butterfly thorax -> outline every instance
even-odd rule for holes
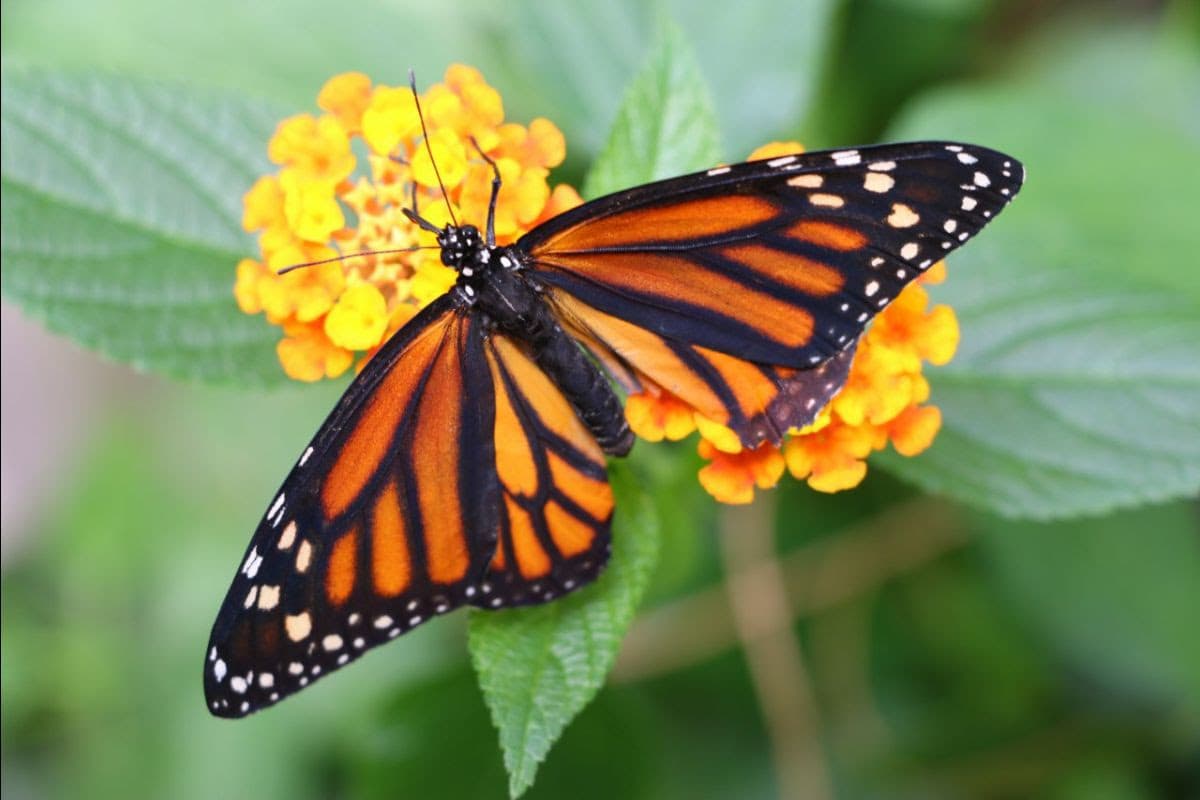
[[[454,290],[462,308],[468,308],[482,316],[485,331],[500,331],[524,343],[530,356],[555,382],[605,451],[615,455],[625,455],[632,445],[633,436],[626,423],[620,402],[607,377],[559,325],[545,300],[540,287],[525,269],[520,254],[513,248],[488,246],[476,227],[448,225],[438,236],[442,262],[459,272]]]
[[[462,304],[470,306],[479,305],[486,315],[506,330],[513,326],[519,327],[533,313],[538,302],[533,289],[527,280],[509,275],[521,269],[520,259],[508,248],[489,246],[477,227],[470,225],[459,226],[448,224],[438,236],[442,263],[458,272],[455,290]]]

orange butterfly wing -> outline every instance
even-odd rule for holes
[[[748,446],[767,438],[777,442],[788,428],[806,425],[845,381],[854,347],[866,324],[918,275],[981,229],[1019,190],[1024,170],[1006,155],[974,146],[927,142],[788,156],[726,167],[634,188],[582,205],[540,226],[517,242],[564,325],[616,375],[632,371],[673,392],[707,416],[732,428]]]
[[[485,337],[483,320],[447,297],[436,302],[388,342],[354,382],[283,485],[256,532],[214,624],[204,673],[209,708],[219,716],[242,716],[272,704],[434,616],[465,604],[491,609],[545,602],[594,580],[608,560],[613,499],[602,451],[562,394],[518,343],[498,334]]]
[[[608,561],[613,498],[602,450],[558,388],[534,362],[524,348],[505,336],[495,335],[489,339],[487,356],[492,376],[496,407],[494,439],[502,499],[499,541],[485,581],[493,590],[472,600],[476,605],[493,608],[546,602],[594,579]]]
[[[431,617],[470,601],[496,547],[499,495],[492,442],[492,393],[480,320],[458,309],[448,296],[434,303],[385,345],[350,388],[291,473],[258,528],[213,627],[205,670],[206,697],[213,714],[238,717],[273,703]]]

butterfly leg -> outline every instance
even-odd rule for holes
[[[497,163],[480,148],[473,136],[470,140],[482,158],[489,164],[493,171],[492,186],[486,225],[486,243],[489,248],[495,247],[495,235],[494,230],[495,212],[498,196],[502,183],[500,172]]]

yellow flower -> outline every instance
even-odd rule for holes
[[[286,227],[286,219],[284,211],[284,194],[276,175],[261,176],[243,198],[243,228],[247,231]]]
[[[421,94],[431,147],[449,196],[443,198],[422,134],[416,105],[409,87],[376,85],[366,75],[351,72],[329,78],[316,99],[324,115],[299,114],[282,121],[268,144],[268,154],[280,171],[260,177],[244,197],[243,227],[258,234],[261,259],[244,259],[237,267],[234,295],[244,313],[263,313],[284,331],[277,352],[287,375],[310,382],[345,373],[357,358],[359,367],[422,306],[448,291],[457,275],[441,263],[436,250],[354,256],[277,275],[280,269],[348,254],[433,244],[433,237],[410,222],[401,212],[416,200],[421,215],[439,227],[455,217],[483,227],[491,190],[492,171],[475,146],[498,162],[504,182],[495,213],[499,241],[511,242],[538,223],[581,203],[578,193],[566,184],[550,188],[547,172],[565,157],[564,137],[551,122],[538,118],[526,126],[505,122],[502,98],[474,68],[453,64],[442,81]],[[365,144],[365,161],[355,156],[355,139]]]
[[[749,156],[747,160],[750,161],[770,159],[775,157],[795,154],[804,152],[804,148],[801,143],[794,141],[778,141],[765,144],[755,149]]]
[[[375,153],[386,155],[395,152],[403,140],[410,140],[420,134],[420,123],[416,105],[409,89],[401,87],[378,87],[372,94],[370,102],[364,111],[361,123],[362,133],[367,143]]]
[[[345,218],[335,196],[335,185],[328,182],[308,179],[298,172],[286,169],[280,175],[279,182],[284,194],[284,214],[287,226],[297,237],[309,242],[326,242],[334,233],[345,225]]]
[[[373,284],[361,283],[350,287],[343,292],[325,318],[324,327],[326,334],[333,343],[347,350],[364,350],[378,343],[387,325],[388,317],[385,301],[381,292]]]
[[[335,117],[327,115],[317,118],[307,114],[301,114],[282,121],[268,144],[268,156],[274,163],[292,168],[309,178],[336,183],[351,174],[355,165],[355,159],[345,130]]]
[[[317,103],[320,108],[334,115],[346,133],[350,134],[357,133],[361,130],[362,117],[371,100],[372,95],[370,78],[364,74],[356,72],[349,72],[334,77],[327,81],[318,94]]]

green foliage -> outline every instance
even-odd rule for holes
[[[889,458],[887,465],[922,486],[1007,516],[1048,519],[1194,495],[1200,487],[1200,275],[1186,266],[1196,259],[1193,186],[1184,176],[1196,172],[1200,105],[1167,103],[1148,120],[1127,113],[1140,91],[1153,84],[1172,102],[1200,80],[1195,58],[1151,49],[1140,33],[1100,38],[1065,50],[1060,43],[1043,69],[1012,85],[940,94],[917,106],[897,129],[896,138],[942,137],[986,141],[1024,160],[1027,186],[1001,220],[951,260],[951,278],[934,296],[954,307],[962,323],[962,350],[949,366],[932,372],[933,400],[944,412],[944,427],[932,449],[918,459]]]
[[[284,378],[271,349],[278,336],[263,320],[240,313],[232,297],[232,265],[252,251],[252,241],[240,229],[240,196],[266,168],[264,143],[279,115],[275,108],[233,96],[218,96],[122,78],[8,71],[3,76],[2,147],[4,294],[53,329],[124,363],[176,377],[251,385],[281,382]]]
[[[512,798],[520,795],[532,784],[538,766],[573,717],[592,699],[603,684],[648,583],[658,557],[660,533],[654,505],[625,465],[613,464],[609,476],[620,501],[614,518],[612,560],[595,584],[558,601],[533,608],[507,612],[473,612],[470,624],[470,651],[483,693],[498,731]]]
[[[584,184],[584,196],[594,197],[652,181],[702,169],[715,164],[719,156],[717,125],[708,91],[693,57],[679,30],[669,23],[664,23],[662,34],[647,64],[630,85],[608,138]]]
[[[1189,504],[1174,504],[1118,514],[1097,520],[1079,520],[1048,525],[1028,525],[1015,528],[993,522],[981,525],[981,547],[1002,588],[1050,646],[1077,669],[1088,674],[1104,685],[1135,690],[1135,700],[1200,715],[1200,639],[1195,632],[1195,619],[1180,609],[1200,609],[1200,548],[1196,547],[1195,508]]]
[[[622,101],[621,89],[646,56],[658,13],[636,3],[548,4],[385,4],[349,14],[312,0],[288,6],[301,25],[239,3],[178,8],[138,0],[5,4],[3,34],[6,60],[3,81],[4,297],[80,343],[153,372],[245,386],[279,383],[273,331],[232,304],[233,265],[254,248],[239,226],[241,192],[265,169],[265,140],[286,110],[306,110],[325,76],[354,67],[391,84],[413,63],[423,84],[437,78],[445,55],[483,67],[515,120],[545,114],[567,131],[571,181],[606,141],[587,190],[591,195],[741,157],[755,144],[802,128],[821,146],[868,141],[890,123],[888,138],[956,137],[1008,150],[1029,164],[1029,184],[1011,210],[951,262],[950,280],[932,292],[957,310],[964,334],[959,358],[930,376],[946,425],[933,449],[917,459],[880,459],[906,483],[876,471],[857,492],[825,497],[789,480],[781,491],[776,537],[821,723],[821,740],[839,797],[1161,797],[1200,793],[1200,658],[1194,626],[1200,559],[1195,497],[1200,478],[1200,278],[1191,188],[1200,154],[1195,11],[1175,3],[1176,28],[1149,34],[1137,25],[1070,21],[1030,46],[1016,24],[994,25],[996,3],[916,0],[769,2],[751,8],[667,0],[677,14]],[[185,387],[150,390],[135,413],[102,420],[78,467],[62,474],[25,549],[6,550],[0,608],[3,794],[44,796],[285,798],[504,795],[642,798],[774,795],[771,728],[728,612],[712,502],[696,484],[693,444],[638,446],[630,466],[612,470],[618,494],[613,563],[598,584],[553,604],[523,611],[448,615],[283,705],[235,724],[209,718],[200,699],[199,653],[222,591],[265,501],[335,397],[337,386],[263,394]],[[96,65],[186,82],[172,85],[96,73]],[[978,515],[916,493],[942,493],[1005,517]],[[949,74],[972,82],[934,95],[921,88]],[[698,650],[682,660],[654,635]],[[945,532],[941,549],[926,549],[932,528]],[[653,616],[632,622],[643,596]]]

